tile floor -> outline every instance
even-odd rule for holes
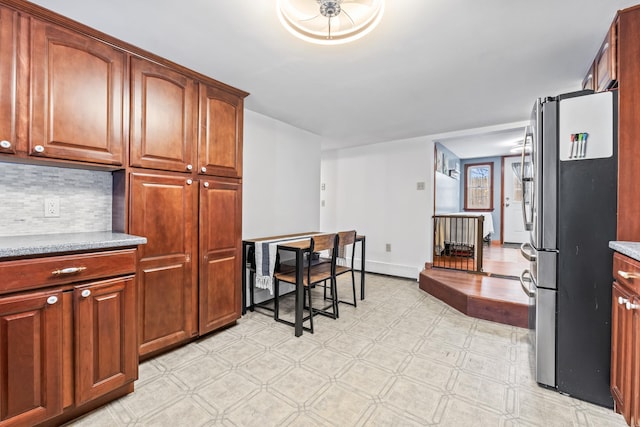
[[[339,320],[317,316],[316,333],[296,338],[291,327],[275,322],[265,314],[250,313],[238,321],[237,325],[141,364],[135,392],[73,422],[73,426],[422,426],[625,426],[623,418],[611,411],[538,387],[531,377],[531,353],[526,330],[467,317],[420,290],[416,281],[368,274],[366,299],[355,308],[341,304]],[[346,277],[339,281],[342,296],[351,286]]]

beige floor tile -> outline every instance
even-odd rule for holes
[[[326,387],[329,383],[329,379],[324,375],[319,375],[311,370],[298,367],[292,367],[270,383],[269,390],[276,390],[283,395],[300,405],[304,404],[314,397],[319,390]]]
[[[410,357],[410,353],[400,349],[393,348],[376,343],[365,354],[360,357],[364,360],[381,368],[394,373],[400,373],[402,367]]]
[[[227,416],[235,425],[240,426],[253,427],[274,426],[283,424],[287,419],[297,413],[297,408],[274,396],[265,390],[246,399],[247,400],[230,412]]]
[[[444,393],[453,376],[457,370],[451,366],[437,362],[433,360],[416,355],[406,364],[403,370],[403,375],[430,386],[439,390]]]
[[[316,316],[316,333],[295,337],[293,327],[274,322],[270,314],[249,312],[233,326],[141,364],[135,392],[72,422],[73,426],[172,426],[331,426],[342,427],[431,425],[436,426],[546,427],[557,426],[622,427],[626,425],[621,416],[611,411],[539,387],[532,376],[532,354],[527,330],[467,317],[420,290],[416,281],[377,275],[367,275],[367,298],[355,308],[341,303],[339,320]],[[283,312],[293,318],[293,298],[283,298]],[[349,278],[340,281],[341,291],[350,286]]]
[[[346,387],[352,388],[356,389],[372,398],[380,394],[393,377],[393,374],[365,362],[357,361],[348,366],[346,370],[337,377],[338,383]]]
[[[436,389],[407,378],[397,378],[382,400],[393,407],[397,410],[406,412],[412,416],[416,417],[425,423],[433,423],[435,420],[436,411],[441,403],[445,402],[446,398],[442,393]]]
[[[369,400],[354,392],[346,389],[337,384],[333,384],[325,390],[310,406],[314,413],[336,425],[355,425],[366,412],[370,404]]]

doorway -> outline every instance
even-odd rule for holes
[[[508,156],[503,158],[502,178],[503,180],[503,191],[502,240],[504,244],[520,244],[526,242],[529,237],[529,232],[525,230],[524,222],[522,214],[522,184],[520,179],[521,167],[521,156]],[[528,155],[525,159],[525,167],[529,167]]]

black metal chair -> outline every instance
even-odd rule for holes
[[[331,291],[332,295],[336,295],[336,266],[338,235],[334,233],[311,236],[310,249],[309,253],[328,251],[330,257],[328,262],[324,262],[314,261],[310,256],[304,266],[303,281],[305,299],[308,299],[308,307],[309,315],[302,318],[303,322],[309,320],[309,327],[302,328],[313,333],[313,318],[315,314],[320,314],[335,319],[338,317],[337,299],[331,298],[331,305],[320,308],[313,308],[312,301],[312,294],[311,290],[316,284],[324,283],[328,280],[330,281]],[[296,270],[289,268],[286,269],[282,269],[274,274],[274,320],[293,326],[295,326],[295,323],[279,318],[279,283],[284,282],[296,285]]]
[[[355,243],[357,232],[354,230],[339,232],[338,235],[338,255],[335,275],[338,276],[350,272],[351,274],[353,302],[346,301],[335,298],[340,302],[357,307],[356,288],[354,266]],[[338,260],[344,260],[344,265],[338,265]],[[350,257],[347,257],[348,249],[350,246]]]

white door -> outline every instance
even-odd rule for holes
[[[503,239],[504,243],[522,243],[529,240],[529,232],[525,230],[522,212],[522,185],[519,178],[521,158],[520,156],[514,157],[504,157],[503,186],[504,190],[503,199],[504,214],[503,221]]]

